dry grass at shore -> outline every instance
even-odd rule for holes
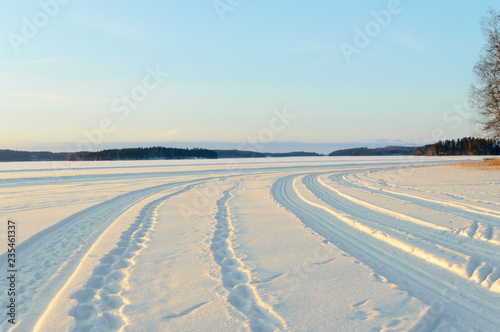
[[[467,161],[456,163],[451,164],[453,167],[458,168],[465,168],[469,170],[478,169],[500,170],[500,158],[485,158],[484,160],[480,161]]]

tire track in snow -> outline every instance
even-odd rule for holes
[[[334,192],[338,195],[354,203],[379,213],[386,214],[401,220],[411,222],[415,224],[439,231],[444,231],[450,233],[445,235],[448,237],[452,237],[456,235],[462,236],[466,238],[478,240],[483,243],[471,242],[464,243],[463,239],[455,241],[455,243],[460,242],[460,246],[472,246],[475,250],[479,250],[483,254],[490,257],[497,257],[498,247],[500,243],[493,240],[493,235],[495,230],[494,226],[473,220],[470,225],[461,231],[457,232],[456,228],[451,228],[437,225],[431,222],[412,217],[398,212],[393,211],[359,200],[336,189],[326,183],[318,177],[318,179],[314,181],[319,183],[326,188]],[[445,241],[448,239],[440,237]],[[446,213],[450,214],[450,211]]]
[[[76,306],[70,310],[69,315],[75,318],[75,326],[72,332],[79,332],[92,331],[96,329],[100,331],[119,331],[127,325],[127,318],[122,311],[129,302],[122,293],[128,289],[129,270],[135,263],[134,259],[146,245],[149,233],[153,230],[156,223],[157,210],[166,200],[190,190],[196,185],[189,185],[174,193],[162,197],[147,204],[140,212],[134,223],[131,224],[127,230],[123,232],[117,245],[100,260],[100,264],[95,267],[92,275],[82,289],[72,294],[71,298],[77,301]]]
[[[210,177],[188,181],[184,181],[164,184],[130,192],[85,209],[72,215],[36,234],[16,247],[17,252],[22,261],[18,266],[18,290],[16,294],[18,303],[22,303],[17,312],[17,323],[13,330],[24,331],[32,330],[56,294],[63,286],[76,269],[85,255],[102,233],[117,219],[130,208],[150,196],[178,186],[199,183],[220,177]],[[6,270],[6,253],[0,256],[0,269]],[[0,320],[0,330],[12,328],[6,320]],[[7,278],[0,278],[0,289],[7,289]],[[8,303],[7,293],[0,295],[0,303]],[[36,303],[36,305],[29,305],[29,303]]]
[[[229,303],[247,317],[251,330],[261,332],[274,331],[278,330],[282,331],[286,331],[286,322],[266,303],[261,299],[255,287],[251,282],[251,273],[245,269],[243,262],[238,259],[235,254],[232,242],[234,235],[234,230],[231,213],[228,203],[232,196],[232,192],[237,186],[223,192],[223,197],[217,201],[217,211],[215,217],[217,221],[214,231],[210,248],[213,254],[215,262],[220,266],[222,277],[222,284],[229,294],[227,299]]]
[[[340,185],[353,189],[367,192],[373,194],[399,200],[440,212],[459,216],[471,220],[471,224],[467,227],[460,229],[453,229],[454,233],[481,241],[496,245],[500,245],[500,227],[498,227],[500,220],[500,212],[493,210],[474,206],[466,204],[439,200],[435,200],[425,197],[396,192],[397,191],[377,188],[371,184],[366,182],[351,180],[350,175],[342,174],[330,175],[330,179]]]
[[[485,203],[489,205],[494,205],[500,208],[500,204],[495,201],[490,201],[482,199],[480,200],[465,196],[456,193],[442,192],[437,192],[438,193],[456,200],[460,200],[475,203]],[[429,190],[425,190],[421,188],[417,188],[404,185],[396,185],[385,182],[384,186],[392,187],[394,189],[401,188],[413,192],[422,194],[428,194],[432,195],[437,193],[435,191]],[[350,175],[350,177],[358,181],[351,180],[351,181],[360,183],[364,181],[367,182],[371,181],[372,182],[376,180],[369,177],[368,173],[363,174],[367,179],[363,179],[360,175],[360,173]],[[494,184],[493,182],[488,184]],[[374,174],[374,172],[369,174]]]
[[[402,251],[396,250],[391,246],[347,225],[321,208],[304,200],[294,188],[293,183],[298,174],[279,178],[272,186],[271,193],[276,201],[299,218],[302,223],[344,251],[360,260],[393,283],[435,309],[434,318],[437,327],[439,321],[448,321],[454,324],[458,329],[476,329],[481,326],[486,330],[496,330],[500,328],[500,307],[498,294],[477,287],[473,284],[466,284],[457,280],[458,276],[454,276],[419,259],[414,258]],[[436,303],[442,305],[435,308]]]
[[[357,222],[366,225],[372,229],[392,235],[406,247],[410,249],[409,252],[438,265],[465,278],[475,282],[493,291],[500,293],[500,263],[498,259],[498,248],[488,248],[486,243],[475,243],[463,238],[459,240],[453,238],[454,234],[435,233],[435,230],[443,231],[443,227],[435,229],[427,222],[422,221],[361,201],[342,193],[326,184],[316,175],[309,175],[304,177],[304,184],[318,198],[330,206],[339,209],[355,218]],[[399,244],[395,243],[396,248],[402,246]],[[387,236],[384,240],[391,240]]]
[[[385,189],[382,190],[368,183],[361,184],[361,181],[356,182],[344,174],[331,175],[332,180],[342,185],[356,189],[360,189],[367,190],[372,193],[403,199],[412,203],[418,202],[423,206],[432,206],[439,211],[443,211],[442,207],[447,207],[444,211],[448,211],[451,209],[457,212],[462,212],[489,217],[493,217],[492,221],[500,218],[500,212],[495,210],[485,208],[471,205],[469,204],[433,199],[427,197],[397,192],[393,190]],[[425,205],[421,203],[429,203]]]

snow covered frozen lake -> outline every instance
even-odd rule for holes
[[[458,160],[483,158],[381,157],[318,157],[312,158],[224,159],[216,160],[0,163],[0,271],[8,277],[8,220],[15,222],[15,295],[8,296],[11,280],[0,277],[0,300],[4,312],[0,321],[0,331],[364,331],[500,331],[500,171],[468,170],[446,165]],[[15,325],[8,323],[11,297],[15,302]]]

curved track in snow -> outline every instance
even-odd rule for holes
[[[430,306],[438,314],[428,315],[422,318],[421,324],[427,326],[418,330],[431,331],[443,321],[452,322],[458,328],[474,329],[478,326],[484,326],[493,330],[500,325],[500,291],[498,246],[484,245],[473,240],[463,243],[459,235],[417,224],[391,211],[365,205],[348,198],[340,192],[330,188],[319,178],[320,174],[304,175],[292,175],[281,178],[274,183],[271,192],[276,201],[293,213],[308,227],[332,243],[372,268],[378,273]],[[411,202],[420,202],[424,200],[414,197]],[[473,254],[478,254],[484,261],[477,260]],[[474,212],[461,210],[461,214]],[[463,318],[457,323],[457,317]],[[432,203],[433,207],[440,203]]]

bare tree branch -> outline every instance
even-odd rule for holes
[[[482,125],[485,135],[497,140],[500,140],[500,13],[497,13],[494,9],[490,8],[481,22],[481,28],[483,35],[486,39],[486,43],[482,50],[482,54],[473,69],[476,80],[471,86],[470,94],[471,106],[479,115],[478,123]]]

